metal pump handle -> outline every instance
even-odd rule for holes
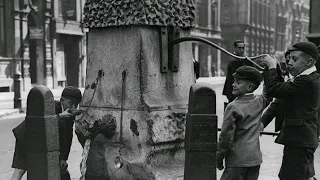
[[[172,46],[178,43],[186,41],[197,41],[205,43],[211,46],[216,48],[230,56],[234,57],[235,58],[244,60],[245,59],[249,60],[252,63],[260,70],[264,70],[265,68],[262,67],[252,60],[253,59],[261,58],[262,57],[267,55],[269,54],[262,54],[257,56],[251,57],[243,57],[235,55],[231,53],[225,49],[218,45],[204,38],[200,37],[192,36],[194,37],[183,37],[175,39],[170,42]]]

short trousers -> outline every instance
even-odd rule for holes
[[[314,164],[314,153],[316,149],[317,148],[303,147],[297,147],[285,146],[283,152],[283,156],[281,168],[278,176],[279,176],[280,180],[303,180],[314,176],[315,175]]]
[[[233,167],[225,168],[225,169],[220,179],[221,180],[257,180],[259,176],[260,165],[256,166],[250,167]]]

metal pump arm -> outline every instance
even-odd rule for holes
[[[204,38],[200,37],[195,37],[195,36],[193,37],[183,37],[175,39],[170,42],[171,47],[176,44],[181,42],[188,41],[197,41],[205,43],[220,50],[221,51],[235,58],[244,60],[245,59],[249,60],[251,62],[260,70],[264,70],[265,69],[252,60],[253,59],[261,58],[262,57],[268,55],[266,54],[262,54],[257,56],[251,57],[243,57],[235,55],[226,50],[220,46]]]

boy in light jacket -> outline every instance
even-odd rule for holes
[[[236,70],[233,76],[235,80],[233,84],[232,94],[237,97],[232,102],[227,105],[224,115],[221,132],[219,138],[217,154],[217,168],[220,170],[224,169],[223,162],[225,158],[225,169],[221,177],[221,180],[245,179],[246,180],[258,180],[260,165],[262,162],[262,154],[260,148],[259,136],[260,134],[260,118],[263,111],[269,103],[269,101],[265,95],[254,95],[253,93],[259,86],[262,79],[260,72],[252,66],[242,66]]]

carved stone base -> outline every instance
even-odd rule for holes
[[[179,71],[163,73],[160,72],[160,61],[161,55],[160,50],[160,27],[113,27],[104,29],[91,29],[89,35],[86,86],[83,99],[80,105],[86,112],[83,117],[79,116],[76,125],[76,130],[85,134],[89,123],[102,118],[107,115],[116,119],[116,132],[114,136],[108,139],[100,135],[95,141],[100,141],[105,146],[105,159],[110,177],[116,177],[122,179],[133,179],[140,174],[145,174],[146,179],[176,179],[183,176],[184,156],[183,142],[185,135],[185,126],[189,89],[193,82],[192,48],[190,43],[180,43],[179,66]],[[189,31],[183,30],[180,35],[188,37]],[[118,170],[115,162],[124,162]],[[129,172],[125,169],[129,168]]]

